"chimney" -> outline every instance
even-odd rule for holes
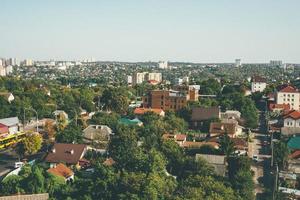
[[[54,147],[52,150],[52,153],[56,153],[56,149]]]
[[[221,125],[221,130],[224,130],[224,125]]]
[[[74,150],[73,149],[69,152],[73,155],[74,154]]]

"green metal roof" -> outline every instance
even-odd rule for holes
[[[288,148],[293,149],[300,149],[300,136],[294,136],[296,137],[291,137],[288,142],[287,144]]]

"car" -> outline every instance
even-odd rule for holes
[[[24,162],[15,162],[14,167],[16,169],[21,167],[24,166]]]
[[[253,155],[252,159],[256,162],[260,161],[259,160],[259,159],[258,155]]]

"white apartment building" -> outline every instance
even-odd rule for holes
[[[281,66],[283,63],[281,60],[270,60],[270,66]]]
[[[150,72],[152,73],[147,73],[146,75],[146,79],[147,81],[154,80],[158,82],[161,82],[162,80],[162,74],[160,73]]]
[[[295,110],[299,110],[300,103],[299,105],[300,98],[300,94],[298,90],[293,87],[289,85],[285,87],[277,92],[276,97],[276,103],[279,104],[289,104],[291,109]]]
[[[241,60],[242,59],[235,59],[235,65],[236,67],[240,67],[242,65]]]
[[[252,76],[251,85],[251,91],[252,93],[257,92],[263,92],[265,89],[267,85],[266,80],[263,78],[258,76],[254,76],[253,78]]]
[[[162,82],[162,75],[161,73],[151,72],[150,73],[146,72],[136,72],[132,77],[132,85],[140,84],[144,82],[145,81],[157,81],[158,83]]]
[[[134,73],[134,74],[132,78],[132,84],[134,85],[143,83],[145,80],[145,75],[148,73],[146,72],[138,72]]]
[[[158,63],[158,67],[161,69],[168,69],[169,68],[168,63],[168,61],[159,61]]]

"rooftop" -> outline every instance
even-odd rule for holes
[[[296,150],[300,150],[300,136],[294,136],[296,137],[291,137],[288,142],[287,145],[289,149]]]
[[[51,151],[52,152],[49,152],[46,158],[46,162],[57,163],[76,164],[78,163],[81,158],[82,158],[86,148],[86,145],[82,144],[77,144],[59,143],[55,143]]]
[[[47,172],[48,172],[54,175],[62,177],[66,179],[73,175],[74,174],[73,171],[63,164],[62,163],[58,163],[60,164],[56,165],[56,167],[48,169]]]
[[[13,126],[19,124],[19,120],[18,117],[12,117],[10,118],[6,118],[0,119],[0,123],[7,126]]]

